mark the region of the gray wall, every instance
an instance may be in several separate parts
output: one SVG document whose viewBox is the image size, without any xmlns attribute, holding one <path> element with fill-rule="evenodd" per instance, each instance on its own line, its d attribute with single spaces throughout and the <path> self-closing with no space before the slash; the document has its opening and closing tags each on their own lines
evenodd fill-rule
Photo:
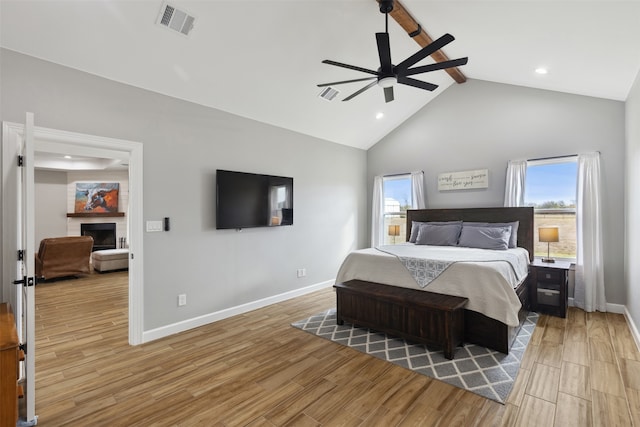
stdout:
<svg viewBox="0 0 640 427">
<path fill-rule="evenodd" d="M 509 160 L 576 154 L 600 150 L 603 181 L 603 211 L 606 298 L 609 303 L 626 304 L 623 271 L 624 247 L 623 223 L 625 110 L 624 103 L 619 102 L 475 80 L 463 84 L 451 86 L 432 102 L 379 142 L 368 151 L 368 194 L 371 194 L 371 184 L 375 175 L 424 170 L 427 208 L 461 207 L 503 206 L 506 165 Z M 437 174 L 473 169 L 489 169 L 489 189 L 437 192 Z"/>
<path fill-rule="evenodd" d="M 2 120 L 24 122 L 24 111 L 33 111 L 38 126 L 142 142 L 144 146 L 144 220 L 171 218 L 171 232 L 144 234 L 144 329 L 148 330 L 333 279 L 344 256 L 351 250 L 364 245 L 366 233 L 366 152 L 325 141 L 115 82 L 6 50 L 1 50 Z M 241 232 L 215 230 L 215 172 L 216 168 L 290 176 L 294 177 L 294 225 L 272 229 L 247 229 Z M 188 306 L 177 308 L 177 294 L 187 293 Z M 308 276 L 298 279 L 296 275 L 297 268 L 306 268 Z"/>
<path fill-rule="evenodd" d="M 626 161 L 626 202 L 625 219 L 626 229 L 625 238 L 626 242 L 625 263 L 625 287 L 627 299 L 627 308 L 636 327 L 640 327 L 640 262 L 640 224 L 638 220 L 640 216 L 640 193 L 637 189 L 640 185 L 640 72 L 626 102 Z"/>
<path fill-rule="evenodd" d="M 50 237 L 54 237 L 67 236 L 67 173 L 63 171 L 36 170 L 34 176 L 34 189 L 35 205 L 34 219 L 35 247 L 37 251 L 39 243 L 43 238 Z"/>
</svg>

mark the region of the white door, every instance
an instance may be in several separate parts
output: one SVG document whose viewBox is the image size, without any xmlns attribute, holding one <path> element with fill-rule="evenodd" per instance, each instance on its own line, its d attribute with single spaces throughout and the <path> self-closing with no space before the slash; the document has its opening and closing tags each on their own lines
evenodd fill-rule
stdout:
<svg viewBox="0 0 640 427">
<path fill-rule="evenodd" d="M 25 354 L 25 360 L 21 365 L 20 380 L 25 394 L 20 405 L 20 426 L 36 425 L 37 421 L 35 413 L 35 282 L 34 259 L 35 250 L 34 239 L 34 171 L 33 166 L 34 148 L 34 115 L 27 112 L 24 130 L 21 134 L 15 127 L 3 125 L 3 169 L 10 175 L 5 182 L 9 184 L 4 198 L 3 209 L 3 264 L 9 271 L 9 284 L 4 285 L 3 292 L 13 308 L 17 324 L 19 339 Z M 7 280 L 7 276 L 3 276 L 3 280 Z"/>
</svg>

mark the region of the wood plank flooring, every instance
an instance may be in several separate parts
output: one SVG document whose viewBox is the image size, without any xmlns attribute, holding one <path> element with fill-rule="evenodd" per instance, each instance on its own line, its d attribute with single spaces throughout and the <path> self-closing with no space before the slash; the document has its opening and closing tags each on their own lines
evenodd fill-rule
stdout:
<svg viewBox="0 0 640 427">
<path fill-rule="evenodd" d="M 623 315 L 584 312 L 571 307 L 566 320 L 542 315 L 527 351 L 515 385 L 505 406 L 297 330 L 290 323 L 334 306 L 336 296 L 330 288 L 133 348 L 127 343 L 127 273 L 120 272 L 42 284 L 36 288 L 36 411 L 40 426 L 337 426 L 453 425 L 466 426 L 640 426 L 640 356 Z"/>
</svg>

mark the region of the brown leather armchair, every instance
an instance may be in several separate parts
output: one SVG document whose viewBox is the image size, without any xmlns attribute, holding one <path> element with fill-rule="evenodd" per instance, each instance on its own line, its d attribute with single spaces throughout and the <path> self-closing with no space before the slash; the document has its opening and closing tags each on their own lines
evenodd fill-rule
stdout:
<svg viewBox="0 0 640 427">
<path fill-rule="evenodd" d="M 46 279 L 64 277 L 90 273 L 90 261 L 93 245 L 93 238 L 89 236 L 72 236 L 68 237 L 46 238 L 41 241 L 38 253 L 36 255 L 35 261 L 36 277 Z"/>
</svg>

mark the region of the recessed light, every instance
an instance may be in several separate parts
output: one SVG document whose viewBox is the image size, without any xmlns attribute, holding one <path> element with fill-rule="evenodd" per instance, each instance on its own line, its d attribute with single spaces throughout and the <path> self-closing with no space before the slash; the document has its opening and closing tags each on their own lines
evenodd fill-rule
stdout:
<svg viewBox="0 0 640 427">
<path fill-rule="evenodd" d="M 73 158 L 69 155 L 65 155 L 64 158 L 67 159 L 71 159 Z"/>
<path fill-rule="evenodd" d="M 548 70 L 546 68 L 542 67 L 539 67 L 535 69 L 535 73 L 543 75 L 548 73 Z"/>
<path fill-rule="evenodd" d="M 384 115 L 382 112 L 378 112 L 375 117 L 377 117 L 375 118 L 379 120 L 381 119 L 385 116 Z"/>
</svg>

